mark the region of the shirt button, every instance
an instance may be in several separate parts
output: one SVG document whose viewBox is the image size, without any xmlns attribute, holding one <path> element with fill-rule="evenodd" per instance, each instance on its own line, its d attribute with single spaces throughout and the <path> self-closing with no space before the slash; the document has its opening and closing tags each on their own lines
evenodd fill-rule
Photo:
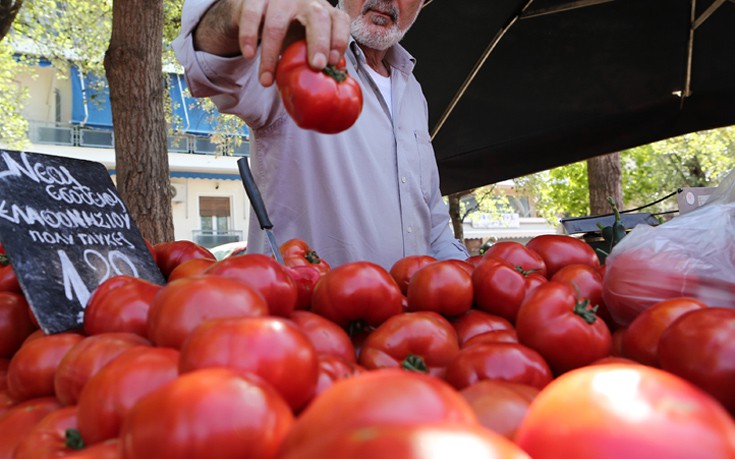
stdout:
<svg viewBox="0 0 735 459">
<path fill-rule="evenodd" d="M 410 225 L 407 229 L 407 232 L 410 233 L 412 232 L 412 228 Z"/>
<path fill-rule="evenodd" d="M 407 179 L 404 175 L 402 178 L 401 176 L 401 181 L 402 183 L 406 183 L 407 181 Z"/>
</svg>

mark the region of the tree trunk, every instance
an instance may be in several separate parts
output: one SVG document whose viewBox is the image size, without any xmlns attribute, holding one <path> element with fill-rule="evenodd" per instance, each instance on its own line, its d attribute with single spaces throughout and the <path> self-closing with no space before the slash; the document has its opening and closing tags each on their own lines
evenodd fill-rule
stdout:
<svg viewBox="0 0 735 459">
<path fill-rule="evenodd" d="M 456 193 L 448 195 L 448 201 L 449 213 L 452 223 L 455 238 L 464 243 L 464 239 L 463 228 L 460 205 L 460 198 L 465 193 L 461 192 L 460 193 Z"/>
<path fill-rule="evenodd" d="M 164 94 L 162 60 L 163 0 L 114 0 L 112 33 L 109 46 L 105 54 L 104 65 L 109 85 L 115 139 L 116 179 L 119 192 L 145 239 L 152 244 L 173 240 L 174 236 L 167 145 L 166 125 L 164 113 Z"/>
<path fill-rule="evenodd" d="M 0 42 L 6 36 L 10 29 L 15 18 L 23 3 L 23 0 L 0 0 Z"/>
<path fill-rule="evenodd" d="M 608 214 L 613 211 L 608 201 L 608 197 L 612 197 L 619 209 L 623 210 L 622 179 L 622 171 L 620 159 L 620 154 L 616 152 L 611 154 L 591 158 L 587 160 L 588 174 L 588 183 L 590 203 L 590 215 L 597 215 Z"/>
</svg>

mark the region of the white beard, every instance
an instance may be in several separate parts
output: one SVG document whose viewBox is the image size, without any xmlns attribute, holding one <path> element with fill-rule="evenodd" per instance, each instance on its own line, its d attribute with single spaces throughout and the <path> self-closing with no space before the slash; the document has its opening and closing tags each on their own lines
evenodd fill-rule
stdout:
<svg viewBox="0 0 735 459">
<path fill-rule="evenodd" d="M 354 19 L 351 25 L 351 34 L 358 43 L 372 49 L 379 50 L 385 50 L 400 42 L 404 35 L 408 31 L 415 21 L 418 14 L 416 16 L 406 29 L 402 30 L 398 25 L 396 21 L 399 15 L 398 7 L 390 4 L 389 13 L 395 20 L 386 28 L 384 19 L 380 18 L 370 21 L 365 14 L 369 9 L 378 9 L 384 11 L 379 6 L 384 2 L 381 0 L 367 0 L 361 12 L 358 17 Z M 343 0 L 339 0 L 338 4 L 338 8 L 344 10 Z"/>
</svg>

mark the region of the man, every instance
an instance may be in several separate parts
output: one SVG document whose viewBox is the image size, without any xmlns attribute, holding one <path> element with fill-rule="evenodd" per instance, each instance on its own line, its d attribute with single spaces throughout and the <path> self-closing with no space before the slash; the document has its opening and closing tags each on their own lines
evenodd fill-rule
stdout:
<svg viewBox="0 0 735 459">
<path fill-rule="evenodd" d="M 251 136 L 251 166 L 279 241 L 297 237 L 304 240 L 333 266 L 354 261 L 372 261 L 388 269 L 400 258 L 414 254 L 427 254 L 440 259 L 466 259 L 469 253 L 452 235 L 447 209 L 441 197 L 437 167 L 428 132 L 428 111 L 423 93 L 412 73 L 414 60 L 398 43 L 417 17 L 424 0 L 341 0 L 336 9 L 325 0 L 187 0 L 184 5 L 181 34 L 172 45 L 184 68 L 191 93 L 198 97 L 210 97 L 221 112 L 238 115 L 249 125 Z M 286 113 L 273 81 L 278 55 L 293 33 L 306 37 L 310 66 L 319 70 L 345 56 L 349 74 L 358 81 L 363 91 L 364 108 L 354 126 L 334 136 L 300 129 Z M 247 249 L 252 252 L 270 253 L 256 219 L 251 216 Z"/>
</svg>

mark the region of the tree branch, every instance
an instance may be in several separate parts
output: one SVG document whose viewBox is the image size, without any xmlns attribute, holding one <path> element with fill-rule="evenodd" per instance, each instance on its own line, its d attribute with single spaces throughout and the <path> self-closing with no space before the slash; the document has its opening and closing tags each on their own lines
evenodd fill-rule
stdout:
<svg viewBox="0 0 735 459">
<path fill-rule="evenodd" d="M 10 29 L 15 18 L 20 10 L 24 0 L 0 0 L 0 42 L 6 36 Z"/>
</svg>

